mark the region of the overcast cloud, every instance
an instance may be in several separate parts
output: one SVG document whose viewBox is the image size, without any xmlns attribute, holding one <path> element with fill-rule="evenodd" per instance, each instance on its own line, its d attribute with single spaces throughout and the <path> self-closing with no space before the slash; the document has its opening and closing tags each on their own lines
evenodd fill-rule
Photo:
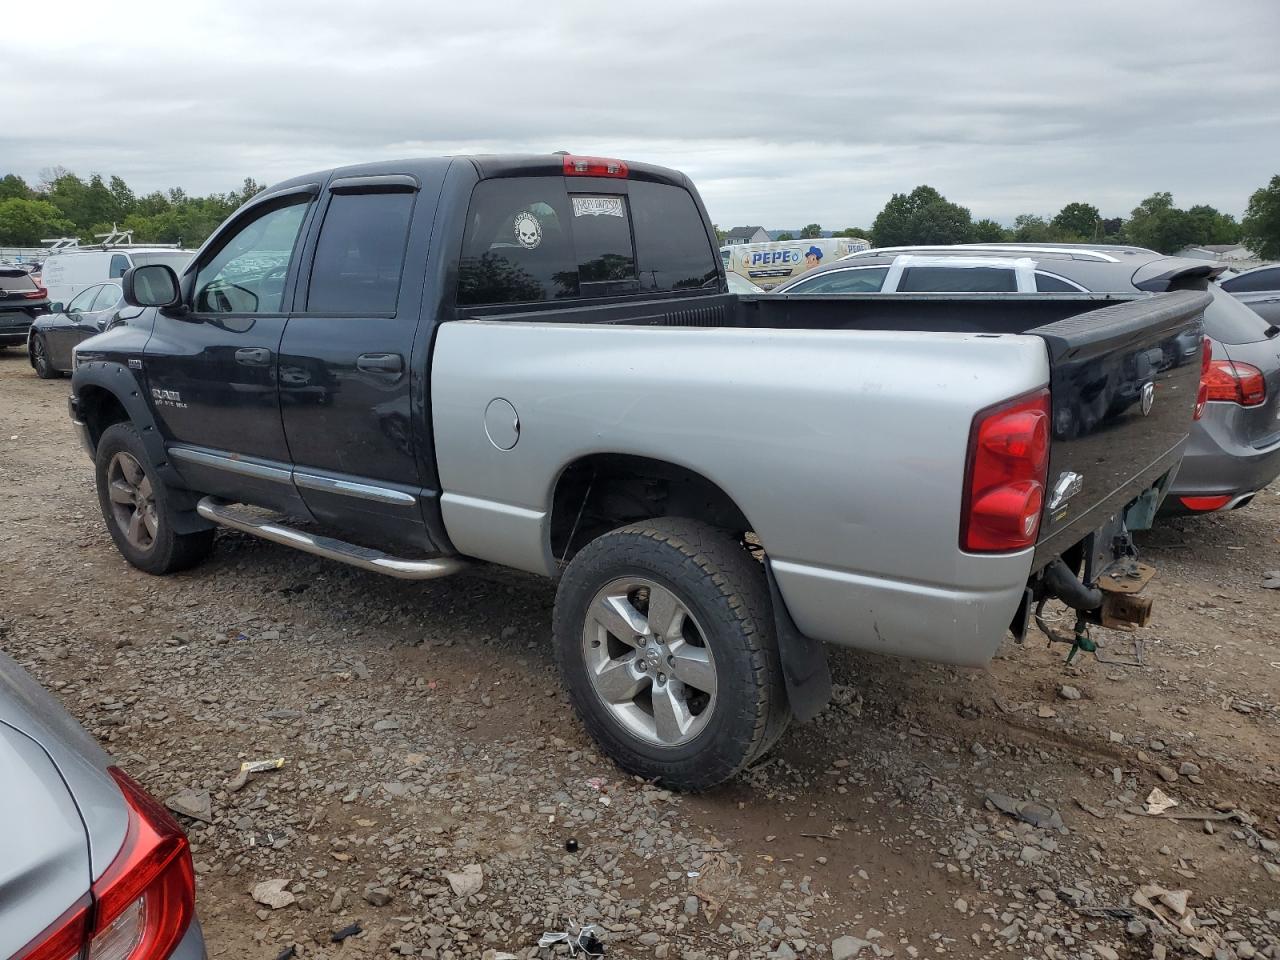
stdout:
<svg viewBox="0 0 1280 960">
<path fill-rule="evenodd" d="M 891 194 L 927 182 L 981 216 L 1008 221 L 1021 212 L 1051 214 L 1070 200 L 1092 201 L 1107 216 L 1123 215 L 1154 190 L 1170 190 L 1181 206 L 1203 201 L 1239 216 L 1251 192 L 1280 170 L 1280 4 L 1274 0 L 1225 4 L 1075 0 L 1071 3 L 837 2 L 514 2 L 446 3 L 406 0 L 329 3 L 289 0 L 85 3 L 60 0 L 5 42 L 6 103 L 0 133 L 0 168 L 36 181 L 43 167 L 121 175 L 139 192 L 176 185 L 197 193 L 231 190 L 247 175 L 268 181 L 356 160 L 469 152 L 572 150 L 672 165 L 692 175 L 718 224 L 867 226 Z"/>
</svg>

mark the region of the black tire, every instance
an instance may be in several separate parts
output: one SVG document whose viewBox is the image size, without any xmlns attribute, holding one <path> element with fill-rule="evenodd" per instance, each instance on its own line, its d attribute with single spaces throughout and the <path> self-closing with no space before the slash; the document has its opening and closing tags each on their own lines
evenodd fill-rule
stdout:
<svg viewBox="0 0 1280 960">
<path fill-rule="evenodd" d="M 41 379 L 55 379 L 60 377 L 61 373 L 54 368 L 49 360 L 47 346 L 42 336 L 35 336 L 32 342 L 32 364 L 37 376 Z"/>
<path fill-rule="evenodd" d="M 597 743 L 622 769 L 677 789 L 701 791 L 726 781 L 760 756 L 781 735 L 791 717 L 778 655 L 769 592 L 762 566 L 727 532 L 694 520 L 663 518 L 619 528 L 590 542 L 568 565 L 558 587 L 553 620 L 553 635 L 557 661 L 576 712 Z M 626 727 L 598 695 L 588 674 L 587 639 L 588 610 L 599 592 L 616 580 L 640 577 L 670 590 L 693 617 L 713 660 L 717 686 L 710 717 L 693 739 L 675 746 L 650 742 Z"/>
<path fill-rule="evenodd" d="M 140 436 L 132 423 L 124 422 L 107 427 L 97 445 L 95 459 L 95 476 L 101 510 L 109 532 L 120 553 L 132 565 L 148 573 L 163 575 L 189 568 L 203 560 L 212 549 L 215 531 L 211 529 L 182 534 L 175 532 L 171 495 L 164 483 L 156 477 Z M 110 476 L 122 466 L 129 463 L 129 457 L 139 469 L 147 482 L 146 508 L 113 503 Z M 145 529 L 147 544 L 134 543 L 116 508 L 131 516 L 144 512 L 154 524 L 154 530 Z"/>
</svg>

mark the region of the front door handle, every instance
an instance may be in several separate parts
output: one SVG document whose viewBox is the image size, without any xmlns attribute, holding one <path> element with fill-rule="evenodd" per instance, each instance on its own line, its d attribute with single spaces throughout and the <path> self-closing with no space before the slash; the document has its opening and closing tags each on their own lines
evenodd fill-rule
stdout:
<svg viewBox="0 0 1280 960">
<path fill-rule="evenodd" d="M 399 354 L 383 353 L 367 353 L 358 356 L 356 362 L 357 369 L 366 372 L 391 373 L 399 373 L 403 371 L 404 365 L 403 357 Z"/>
<path fill-rule="evenodd" d="M 266 365 L 271 361 L 272 353 L 268 348 L 241 348 L 236 350 L 234 355 L 237 363 L 252 366 L 261 366 Z"/>
</svg>

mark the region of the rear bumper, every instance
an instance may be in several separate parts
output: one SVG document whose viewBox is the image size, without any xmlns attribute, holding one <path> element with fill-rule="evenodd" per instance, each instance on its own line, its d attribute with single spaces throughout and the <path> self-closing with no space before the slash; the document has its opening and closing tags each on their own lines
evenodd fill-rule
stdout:
<svg viewBox="0 0 1280 960">
<path fill-rule="evenodd" d="M 1230 404 L 1209 403 L 1204 418 L 1192 430 L 1184 460 L 1161 512 L 1167 513 L 1191 512 L 1182 503 L 1179 497 L 1228 497 L 1228 501 L 1219 509 L 1232 509 L 1248 496 L 1264 488 L 1280 475 L 1280 438 L 1264 447 L 1255 447 L 1239 441 L 1233 435 Z"/>
<path fill-rule="evenodd" d="M 963 556 L 961 565 L 971 574 L 980 571 L 995 585 L 959 588 L 885 579 L 861 573 L 829 569 L 785 560 L 771 560 L 771 567 L 792 619 L 803 634 L 823 642 L 892 655 L 965 666 L 984 666 L 997 651 L 1021 601 L 1031 569 L 1032 549 L 1017 554 L 985 557 Z"/>
<path fill-rule="evenodd" d="M 30 323 L 27 326 L 19 328 L 9 327 L 0 328 L 0 346 L 8 346 L 27 345 Z"/>
</svg>

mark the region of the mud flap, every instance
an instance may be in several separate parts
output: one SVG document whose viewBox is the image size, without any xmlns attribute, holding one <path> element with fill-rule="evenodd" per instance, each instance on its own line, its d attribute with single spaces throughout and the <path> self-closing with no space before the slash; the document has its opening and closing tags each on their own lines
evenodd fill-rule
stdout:
<svg viewBox="0 0 1280 960">
<path fill-rule="evenodd" d="M 766 560 L 765 567 L 772 602 L 776 636 L 786 689 L 792 712 L 797 720 L 808 721 L 817 715 L 830 700 L 832 683 L 824 644 L 801 633 L 792 619 L 777 585 L 770 565 Z"/>
</svg>

